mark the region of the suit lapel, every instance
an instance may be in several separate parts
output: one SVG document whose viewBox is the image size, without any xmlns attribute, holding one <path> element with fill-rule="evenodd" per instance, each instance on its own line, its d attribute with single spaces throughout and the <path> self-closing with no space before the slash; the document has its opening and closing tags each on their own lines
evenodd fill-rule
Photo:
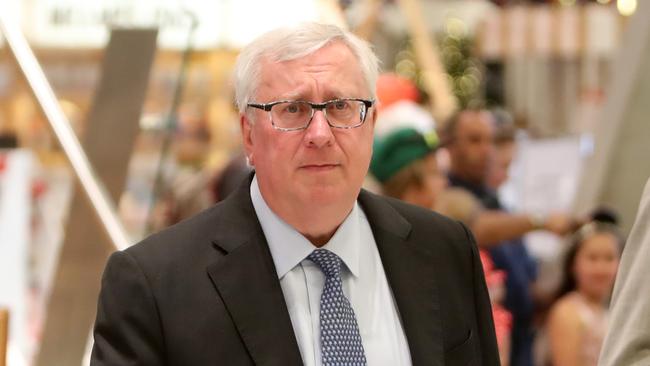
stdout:
<svg viewBox="0 0 650 366">
<path fill-rule="evenodd" d="M 413 365 L 443 365 L 444 354 L 440 306 L 437 289 L 435 272 L 433 268 L 434 259 L 431 254 L 409 240 L 411 224 L 386 202 L 362 190 L 359 200 L 370 223 L 386 275 L 397 305 L 408 342 Z"/>
<path fill-rule="evenodd" d="M 216 234 L 213 244 L 225 255 L 206 269 L 233 320 L 250 354 L 256 365 L 302 365 L 302 361 L 280 284 L 269 249 L 251 203 L 248 190 L 250 184 L 242 184 L 242 187 L 224 202 L 224 212 L 228 213 L 229 217 L 217 223 Z"/>
</svg>

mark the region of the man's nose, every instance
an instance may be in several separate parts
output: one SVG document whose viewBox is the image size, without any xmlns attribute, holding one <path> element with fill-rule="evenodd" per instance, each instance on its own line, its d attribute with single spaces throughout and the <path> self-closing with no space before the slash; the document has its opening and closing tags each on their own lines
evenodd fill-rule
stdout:
<svg viewBox="0 0 650 366">
<path fill-rule="evenodd" d="M 334 137 L 330 126 L 326 119 L 324 111 L 320 110 L 315 110 L 311 123 L 306 130 L 305 139 L 306 143 L 310 146 L 319 148 L 330 145 L 333 141 Z"/>
</svg>

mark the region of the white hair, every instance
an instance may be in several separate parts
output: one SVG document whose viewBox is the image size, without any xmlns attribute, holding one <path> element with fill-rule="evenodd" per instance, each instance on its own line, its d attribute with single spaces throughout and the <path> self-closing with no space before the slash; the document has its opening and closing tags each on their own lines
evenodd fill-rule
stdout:
<svg viewBox="0 0 650 366">
<path fill-rule="evenodd" d="M 375 89 L 379 68 L 378 60 L 368 43 L 353 34 L 334 25 L 309 22 L 292 27 L 279 28 L 268 32 L 260 36 L 242 49 L 235 64 L 234 75 L 235 100 L 240 113 L 244 113 L 248 104 L 254 96 L 258 85 L 262 60 L 267 59 L 273 62 L 279 62 L 295 60 L 312 54 L 334 41 L 342 42 L 350 49 L 357 59 L 362 71 L 371 97 L 375 100 Z"/>
</svg>

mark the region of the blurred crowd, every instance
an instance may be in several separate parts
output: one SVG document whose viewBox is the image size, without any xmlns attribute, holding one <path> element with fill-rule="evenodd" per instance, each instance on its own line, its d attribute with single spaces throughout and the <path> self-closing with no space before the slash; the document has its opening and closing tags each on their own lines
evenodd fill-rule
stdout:
<svg viewBox="0 0 650 366">
<path fill-rule="evenodd" d="M 429 124 L 407 122 L 417 120 L 404 112 L 401 117 L 385 120 L 380 116 L 377 125 L 377 136 L 370 170 L 383 194 L 431 209 L 461 221 L 472 230 L 479 248 L 493 309 L 493 315 L 503 365 L 596 365 L 607 324 L 607 304 L 612 288 L 623 243 L 617 224 L 616 213 L 601 208 L 588 217 L 571 217 L 568 213 L 558 212 L 545 215 L 534 213 L 510 213 L 501 202 L 498 189 L 508 180 L 508 171 L 517 151 L 516 126 L 511 116 L 505 110 L 476 107 L 461 110 L 439 126 L 431 118 Z M 529 253 L 524 238 L 528 232 L 543 230 L 554 234 L 565 241 L 562 281 L 554 293 L 546 294 L 536 289 L 538 274 L 536 259 Z M 407 103 L 414 110 L 425 111 L 413 100 L 397 107 L 406 112 Z M 394 107 L 383 104 L 384 113 Z"/>
<path fill-rule="evenodd" d="M 458 220 L 471 229 L 478 247 L 493 308 L 493 314 L 502 364 L 514 366 L 553 365 L 596 365 L 607 324 L 607 308 L 624 240 L 619 228 L 616 213 L 604 208 L 596 210 L 588 217 L 572 217 L 567 211 L 548 214 L 511 212 L 502 205 L 499 189 L 508 179 L 510 166 L 517 153 L 517 127 L 511 115 L 503 109 L 478 106 L 458 111 L 446 121 L 434 121 L 415 86 L 395 75 L 381 75 L 378 82 L 379 116 L 376 123 L 373 156 L 365 189 L 430 209 Z M 163 226 L 177 222 L 225 198 L 252 171 L 242 154 L 235 154 L 228 164 L 217 171 L 187 177 L 174 185 L 163 201 L 159 220 Z M 552 293 L 538 289 L 538 264 L 527 248 L 524 235 L 535 231 L 544 231 L 554 234 L 565 243 L 557 267 L 562 269 L 562 281 Z"/>
</svg>

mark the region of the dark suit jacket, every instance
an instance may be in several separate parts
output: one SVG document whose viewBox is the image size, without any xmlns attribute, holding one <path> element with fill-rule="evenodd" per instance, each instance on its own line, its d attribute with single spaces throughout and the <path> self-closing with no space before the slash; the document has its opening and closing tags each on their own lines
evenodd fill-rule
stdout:
<svg viewBox="0 0 650 366">
<path fill-rule="evenodd" d="M 226 200 L 192 218 L 151 236 L 135 246 L 111 256 L 104 272 L 94 333 L 95 342 L 90 365 L 183 365 L 301 365 L 302 361 L 273 261 L 249 195 L 250 178 Z M 359 196 L 359 201 L 371 225 L 385 271 L 397 304 L 408 343 L 413 365 L 499 365 L 490 305 L 478 252 L 471 235 L 465 227 L 436 213 L 362 191 Z"/>
</svg>

